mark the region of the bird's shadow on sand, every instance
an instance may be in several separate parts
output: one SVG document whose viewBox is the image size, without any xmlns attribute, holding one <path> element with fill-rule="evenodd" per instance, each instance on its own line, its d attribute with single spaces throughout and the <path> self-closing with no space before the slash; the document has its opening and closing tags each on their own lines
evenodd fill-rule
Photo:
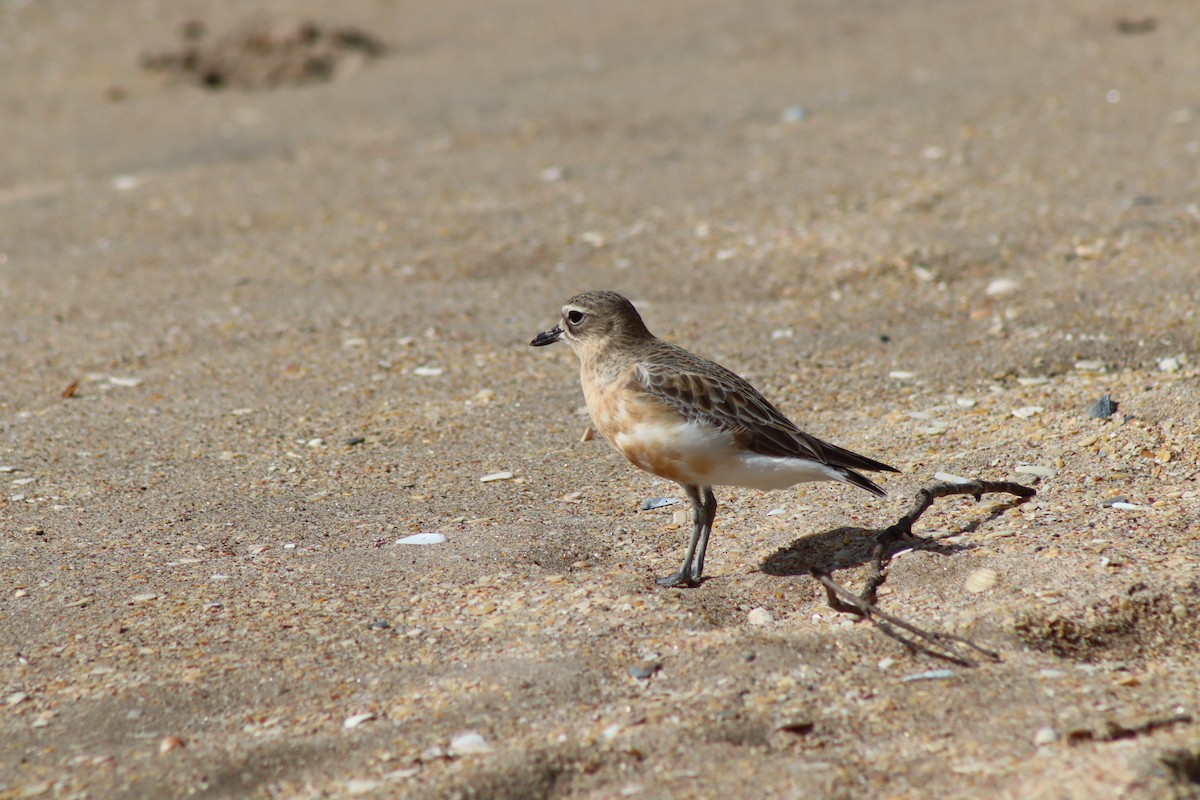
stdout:
<svg viewBox="0 0 1200 800">
<path fill-rule="evenodd" d="M 877 557 L 876 548 L 884 537 L 885 551 L 882 555 L 885 563 L 898 553 L 910 549 L 950 556 L 960 552 L 976 549 L 979 545 L 975 543 L 947 540 L 974 532 L 1024 501 L 1020 497 L 997 504 L 985 515 L 949 532 L 944 532 L 931 536 L 909 535 L 888 540 L 885 536 L 889 528 L 876 529 L 844 526 L 798 538 L 767 556 L 760 565 L 760 570 L 767 575 L 786 577 L 811 574 L 814 569 L 826 573 L 871 565 Z"/>
</svg>

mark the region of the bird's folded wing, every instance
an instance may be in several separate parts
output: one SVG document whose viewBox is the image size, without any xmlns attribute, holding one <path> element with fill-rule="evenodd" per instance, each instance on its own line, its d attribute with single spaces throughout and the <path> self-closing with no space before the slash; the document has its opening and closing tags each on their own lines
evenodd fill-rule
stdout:
<svg viewBox="0 0 1200 800">
<path fill-rule="evenodd" d="M 703 369 L 688 370 L 678 365 L 663 365 L 643 362 L 636 365 L 633 375 L 640 389 L 655 399 L 671 406 L 685 419 L 709 424 L 733 434 L 738 444 L 748 450 L 768 456 L 808 458 L 825 464 L 870 470 L 896 471 L 892 467 L 828 443 L 802 431 L 741 377 L 711 362 L 706 362 Z"/>
</svg>

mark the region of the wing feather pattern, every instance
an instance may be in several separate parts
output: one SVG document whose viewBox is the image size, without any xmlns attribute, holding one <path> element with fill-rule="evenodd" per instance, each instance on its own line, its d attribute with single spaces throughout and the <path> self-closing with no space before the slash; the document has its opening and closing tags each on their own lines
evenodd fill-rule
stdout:
<svg viewBox="0 0 1200 800">
<path fill-rule="evenodd" d="M 744 379 L 727 369 L 660 340 L 651 357 L 638 362 L 632 374 L 642 389 L 660 401 L 669 405 L 690 421 L 701 421 L 732 433 L 739 445 L 753 452 L 768 456 L 806 458 L 837 467 L 847 468 L 847 478 L 853 483 L 876 493 L 883 493 L 875 484 L 851 471 L 857 469 L 872 471 L 898 471 L 891 466 L 826 442 L 802 431 Z"/>
</svg>

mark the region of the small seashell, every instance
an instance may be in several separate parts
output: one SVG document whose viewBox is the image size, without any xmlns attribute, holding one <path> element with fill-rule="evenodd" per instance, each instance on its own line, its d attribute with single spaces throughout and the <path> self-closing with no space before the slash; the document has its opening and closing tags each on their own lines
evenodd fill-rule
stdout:
<svg viewBox="0 0 1200 800">
<path fill-rule="evenodd" d="M 965 589 L 970 593 L 977 594 L 985 591 L 995 585 L 998 579 L 998 574 L 995 569 L 987 568 L 981 568 L 972 572 L 967 578 L 964 584 Z"/>
<path fill-rule="evenodd" d="M 1163 372 L 1177 372 L 1181 366 L 1181 359 L 1178 357 L 1167 357 L 1157 360 L 1157 368 Z"/>
<path fill-rule="evenodd" d="M 1025 406 L 1013 410 L 1012 415 L 1022 419 L 1028 419 L 1044 411 L 1044 408 L 1040 406 Z"/>
<path fill-rule="evenodd" d="M 893 371 L 889 373 L 889 377 L 898 380 L 909 380 L 916 377 L 916 373 L 908 371 Z"/>
<path fill-rule="evenodd" d="M 962 484 L 973 483 L 972 479 L 965 478 L 948 472 L 939 471 L 934 474 L 934 480 L 956 484 Z"/>
<path fill-rule="evenodd" d="M 1076 370 L 1088 372 L 1097 372 L 1102 373 L 1107 372 L 1107 366 L 1104 361 L 1098 360 L 1080 360 L 1075 362 L 1074 366 Z"/>
<path fill-rule="evenodd" d="M 352 729 L 360 726 L 366 722 L 376 719 L 376 715 L 372 712 L 365 712 L 350 716 L 343 722 L 343 729 Z"/>
<path fill-rule="evenodd" d="M 397 540 L 395 544 L 418 545 L 424 545 L 445 543 L 448 539 L 445 535 L 438 533 L 418 533 Z"/>
<path fill-rule="evenodd" d="M 1047 726 L 1037 730 L 1032 738 L 1035 745 L 1042 746 L 1052 744 L 1059 740 L 1059 735 L 1054 728 Z"/>
<path fill-rule="evenodd" d="M 163 738 L 159 744 L 159 750 L 160 754 L 165 754 L 186 746 L 186 742 L 181 738 L 177 736 L 171 735 Z"/>
<path fill-rule="evenodd" d="M 676 504 L 680 502 L 678 499 L 657 497 L 652 497 L 644 500 L 641 505 L 639 510 L 654 510 L 663 507 Z"/>
<path fill-rule="evenodd" d="M 143 383 L 143 379 L 139 378 L 129 378 L 113 376 L 109 376 L 108 381 L 111 385 L 122 387 L 130 388 L 138 386 Z"/>
<path fill-rule="evenodd" d="M 747 623 L 756 626 L 765 626 L 771 624 L 774 620 L 773 615 L 766 609 L 762 607 L 757 607 L 748 613 L 747 618 Z"/>
<path fill-rule="evenodd" d="M 931 680 L 943 680 L 952 678 L 956 675 L 952 670 L 946 669 L 937 669 L 907 675 L 901 678 L 901 682 L 907 682 Z"/>
<path fill-rule="evenodd" d="M 451 756 L 460 756 L 474 754 L 483 754 L 492 752 L 494 748 L 486 740 L 482 735 L 476 732 L 466 732 L 454 736 L 450 741 L 447 753 Z"/>
<path fill-rule="evenodd" d="M 985 290 L 985 294 L 990 297 L 997 297 L 1014 293 L 1021 287 L 1017 281 L 1010 278 L 998 278 L 990 282 Z"/>
<path fill-rule="evenodd" d="M 480 482 L 485 483 L 495 482 L 513 479 L 514 475 L 511 471 L 504 471 L 485 475 L 480 478 Z"/>
<path fill-rule="evenodd" d="M 434 377 L 442 375 L 444 371 L 442 367 L 422 366 L 413 369 L 413 374 L 418 376 L 427 377 Z"/>
<path fill-rule="evenodd" d="M 135 604 L 150 602 L 158 598 L 158 594 L 151 592 L 134 595 L 131 599 L 131 602 Z"/>
<path fill-rule="evenodd" d="M 1044 376 L 1030 376 L 1026 377 L 1021 377 L 1017 378 L 1018 384 L 1022 386 L 1032 386 L 1043 385 L 1049 383 L 1050 379 Z"/>
</svg>

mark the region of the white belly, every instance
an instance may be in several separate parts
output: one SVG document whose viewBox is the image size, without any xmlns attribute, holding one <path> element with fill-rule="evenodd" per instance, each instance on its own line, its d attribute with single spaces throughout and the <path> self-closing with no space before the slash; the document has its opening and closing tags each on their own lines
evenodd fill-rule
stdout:
<svg viewBox="0 0 1200 800">
<path fill-rule="evenodd" d="M 765 490 L 779 490 L 804 482 L 829 480 L 844 481 L 843 476 L 833 468 L 810 459 L 767 456 L 738 449 L 731 434 L 713 427 L 696 423 L 675 422 L 667 424 L 655 421 L 631 425 L 613 436 L 612 443 L 637 466 L 647 471 L 683 484 L 707 486 L 729 485 Z"/>
<path fill-rule="evenodd" d="M 748 453 L 739 453 L 733 458 L 723 463 L 720 470 L 715 470 L 711 483 L 718 485 L 742 486 L 766 491 L 783 489 L 805 482 L 832 480 L 845 481 L 839 472 L 827 465 L 809 459 L 777 457 Z"/>
</svg>

